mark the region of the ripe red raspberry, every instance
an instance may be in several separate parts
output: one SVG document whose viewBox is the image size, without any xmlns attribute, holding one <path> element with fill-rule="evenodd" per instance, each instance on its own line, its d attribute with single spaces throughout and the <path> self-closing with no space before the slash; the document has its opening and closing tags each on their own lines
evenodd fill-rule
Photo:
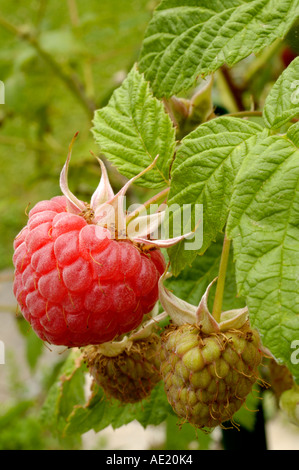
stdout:
<svg viewBox="0 0 299 470">
<path fill-rule="evenodd" d="M 29 219 L 27 224 L 15 239 L 13 262 L 15 267 L 14 292 L 22 313 L 41 339 L 50 343 L 72 347 L 109 342 L 121 335 L 137 328 L 143 320 L 144 315 L 152 310 L 158 299 L 158 281 L 165 269 L 164 258 L 157 246 L 165 247 L 173 245 L 191 234 L 167 240 L 153 240 L 148 237 L 159 227 L 165 211 L 160 210 L 152 215 L 139 215 L 146 207 L 142 205 L 142 210 L 126 214 L 124 207 L 125 193 L 132 182 L 155 166 L 156 160 L 147 168 L 127 182 L 115 196 L 109 181 L 105 166 L 100 162 L 102 173 L 99 185 L 88 204 L 77 199 L 68 188 L 67 176 L 73 139 L 66 162 L 60 176 L 60 185 L 63 195 L 38 203 L 29 213 Z"/>
<path fill-rule="evenodd" d="M 106 342 L 137 327 L 141 323 L 143 316 L 151 311 L 158 299 L 158 280 L 165 268 L 164 258 L 159 250 L 142 251 L 141 246 L 129 240 L 114 240 L 107 228 L 88 223 L 83 216 L 67 212 L 67 199 L 63 196 L 59 196 L 47 201 L 40 202 L 30 211 L 27 225 L 15 239 L 13 260 L 15 268 L 14 292 L 23 314 L 40 338 L 50 343 L 72 347 Z"/>
</svg>

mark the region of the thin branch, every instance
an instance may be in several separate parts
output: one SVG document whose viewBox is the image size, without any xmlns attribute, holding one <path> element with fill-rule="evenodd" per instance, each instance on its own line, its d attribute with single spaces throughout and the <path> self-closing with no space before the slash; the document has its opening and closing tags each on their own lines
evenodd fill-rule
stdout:
<svg viewBox="0 0 299 470">
<path fill-rule="evenodd" d="M 68 4 L 68 6 L 71 22 L 74 27 L 78 27 L 79 25 L 79 18 L 78 9 L 77 5 L 76 0 L 67 0 Z"/>
<path fill-rule="evenodd" d="M 221 68 L 220 68 L 216 71 L 215 76 L 217 87 L 220 93 L 223 98 L 223 106 L 230 112 L 238 112 L 239 110 L 235 97 L 230 88 L 223 73 Z"/>
<path fill-rule="evenodd" d="M 253 111 L 249 110 L 247 111 L 243 111 L 225 114 L 225 116 L 236 117 L 261 117 L 263 116 L 263 112 L 261 111 Z M 297 118 L 291 118 L 290 121 L 291 122 L 295 123 L 299 121 L 298 120 Z"/>
<path fill-rule="evenodd" d="M 227 66 L 222 66 L 221 69 L 222 74 L 225 80 L 230 91 L 230 93 L 234 100 L 238 109 L 241 111 L 245 110 L 244 109 L 242 94 L 243 90 L 242 90 L 237 86 L 232 77 L 230 73 L 230 71 Z"/>
<path fill-rule="evenodd" d="M 254 116 L 258 117 L 262 117 L 262 111 L 251 111 L 247 110 L 249 111 L 242 111 L 226 114 L 225 115 L 225 116 L 238 117 L 254 117 Z"/>
<path fill-rule="evenodd" d="M 68 88 L 79 101 L 83 105 L 84 109 L 88 112 L 88 114 L 92 119 L 96 107 L 95 103 L 86 96 L 84 88 L 78 76 L 73 73 L 71 74 L 66 74 L 62 69 L 60 65 L 50 54 L 43 50 L 35 38 L 31 38 L 30 43 L 44 60 L 52 69 L 56 74 L 65 84 Z"/>
<path fill-rule="evenodd" d="M 49 145 L 46 145 L 41 142 L 36 141 L 32 141 L 25 139 L 13 136 L 0 135 L 0 144 L 6 145 L 10 146 L 23 145 L 29 149 L 40 151 L 44 151 L 44 152 L 49 150 L 49 147 L 53 150 L 58 152 L 56 153 L 60 153 L 63 149 L 59 149 L 53 145 L 49 140 L 47 143 Z"/>
<path fill-rule="evenodd" d="M 35 23 L 36 30 L 39 34 L 43 19 L 45 15 L 48 4 L 48 0 L 41 0 L 38 8 L 37 15 Z"/>
<path fill-rule="evenodd" d="M 4 27 L 8 31 L 14 34 L 20 39 L 25 41 L 31 45 L 36 51 L 40 57 L 44 60 L 57 76 L 67 87 L 81 104 L 87 112 L 90 118 L 92 118 L 96 107 L 95 103 L 86 95 L 84 87 L 77 75 L 73 73 L 66 73 L 61 66 L 53 57 L 53 56 L 43 49 L 40 45 L 35 36 L 34 36 L 29 32 L 15 26 L 0 16 L 0 26 Z"/>
</svg>

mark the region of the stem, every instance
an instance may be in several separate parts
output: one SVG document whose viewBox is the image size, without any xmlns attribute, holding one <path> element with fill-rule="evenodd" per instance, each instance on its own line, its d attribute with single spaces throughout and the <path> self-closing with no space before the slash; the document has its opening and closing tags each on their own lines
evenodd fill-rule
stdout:
<svg viewBox="0 0 299 470">
<path fill-rule="evenodd" d="M 68 0 L 68 6 L 71 22 L 74 27 L 78 27 L 79 25 L 79 18 L 77 5 L 76 0 Z"/>
<path fill-rule="evenodd" d="M 132 220 L 138 216 L 141 211 L 145 208 L 147 209 L 151 204 L 156 203 L 162 199 L 166 199 L 165 198 L 168 193 L 170 189 L 168 186 L 167 188 L 161 191 L 161 192 L 154 196 L 146 202 L 144 203 L 140 209 L 137 209 L 131 213 L 127 215 L 126 220 L 126 224 L 127 224 Z"/>
<path fill-rule="evenodd" d="M 90 118 L 92 118 L 96 107 L 95 103 L 87 97 L 83 86 L 78 76 L 73 73 L 71 74 L 67 73 L 63 70 L 58 62 L 46 51 L 42 49 L 36 38 L 32 34 L 17 27 L 10 23 L 6 20 L 0 16 L 0 25 L 4 27 L 8 31 L 14 34 L 21 39 L 29 43 L 36 51 L 40 56 L 50 67 L 55 73 L 65 84 L 78 100 L 87 112 Z"/>
<path fill-rule="evenodd" d="M 222 310 L 223 294 L 224 294 L 225 280 L 228 263 L 229 258 L 230 246 L 230 241 L 225 235 L 224 239 L 219 269 L 216 291 L 213 308 L 212 314 L 216 321 L 219 323 Z"/>
<path fill-rule="evenodd" d="M 244 109 L 242 97 L 242 91 L 235 83 L 230 73 L 230 71 L 228 67 L 224 65 L 221 68 L 222 75 L 226 83 L 231 96 L 234 100 L 236 106 L 237 106 L 238 110 L 243 111 Z"/>
<path fill-rule="evenodd" d="M 177 128 L 179 127 L 179 125 L 176 119 L 169 103 L 166 98 L 163 98 L 163 103 L 166 111 L 169 115 L 172 121 L 174 127 Z"/>
<path fill-rule="evenodd" d="M 39 6 L 37 13 L 37 16 L 35 22 L 35 26 L 37 33 L 39 33 L 41 28 L 41 24 L 46 12 L 48 1 L 49 0 L 41 0 Z"/>
<path fill-rule="evenodd" d="M 252 117 L 256 116 L 258 117 L 262 117 L 262 111 L 239 111 L 241 112 L 237 112 L 226 114 L 225 115 L 225 116 L 238 117 Z"/>
<path fill-rule="evenodd" d="M 253 111 L 247 110 L 249 111 L 243 111 L 225 114 L 225 116 L 232 117 L 241 117 L 239 118 L 246 117 L 261 117 L 263 116 L 263 112 L 261 111 Z M 290 119 L 290 122 L 294 122 L 294 123 L 298 122 L 298 120 L 297 118 L 294 118 Z"/>
<path fill-rule="evenodd" d="M 12 24 L 6 21 L 4 18 L 0 17 L 0 25 L 4 27 L 6 30 L 18 36 L 20 36 L 22 37 L 24 33 L 17 28 Z"/>
</svg>

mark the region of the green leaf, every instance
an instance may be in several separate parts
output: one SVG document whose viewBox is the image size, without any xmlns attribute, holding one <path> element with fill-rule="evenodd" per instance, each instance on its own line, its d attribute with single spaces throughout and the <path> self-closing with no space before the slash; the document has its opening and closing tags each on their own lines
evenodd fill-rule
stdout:
<svg viewBox="0 0 299 470">
<path fill-rule="evenodd" d="M 269 128 L 275 129 L 279 128 L 286 123 L 292 118 L 299 114 L 299 57 L 296 57 L 280 76 L 274 85 L 266 99 L 263 112 L 263 115 L 265 123 Z"/>
<path fill-rule="evenodd" d="M 129 178 L 138 174 L 153 162 L 156 156 L 159 155 L 158 161 L 153 169 L 137 180 L 137 184 L 144 187 L 157 188 L 169 184 L 169 170 L 175 147 L 175 130 L 169 116 L 165 111 L 162 103 L 152 96 L 148 83 L 134 66 L 127 77 L 119 88 L 115 90 L 107 106 L 96 111 L 93 122 L 94 126 L 92 130 L 95 140 L 99 144 L 101 152 L 114 164 L 122 174 Z"/>
<path fill-rule="evenodd" d="M 210 445 L 213 443 L 212 438 L 210 433 L 198 432 L 194 426 L 186 422 L 187 423 L 182 424 L 177 416 L 169 415 L 166 422 L 166 436 L 165 449 L 170 450 L 191 450 L 189 449 L 198 450 L 209 450 Z"/>
<path fill-rule="evenodd" d="M 73 410 L 74 406 L 83 403 L 85 398 L 84 389 L 86 368 L 82 363 L 82 353 L 78 350 L 74 349 L 69 355 L 61 368 L 58 378 L 50 389 L 41 411 L 41 422 L 54 432 L 63 436 L 67 418 Z"/>
<path fill-rule="evenodd" d="M 190 88 L 195 84 L 196 78 L 200 75 L 204 76 L 215 71 L 224 64 L 231 66 L 235 64 L 252 53 L 257 53 L 269 45 L 277 38 L 285 36 L 298 14 L 298 0 L 254 0 L 248 1 L 236 0 L 219 2 L 215 0 L 208 1 L 182 0 L 163 0 L 156 10 L 146 32 L 139 63 L 141 71 L 145 73 L 146 79 L 150 80 L 155 94 L 160 97 L 164 96 L 168 97 Z"/>
<path fill-rule="evenodd" d="M 172 412 L 164 391 L 163 383 L 161 381 L 153 390 L 150 397 L 139 403 L 123 405 L 118 400 L 112 399 L 107 399 L 102 388 L 94 384 L 91 396 L 89 400 L 86 404 L 74 407 L 72 414 L 69 416 L 67 426 L 65 430 L 67 435 L 78 434 L 82 434 L 93 429 L 96 433 L 110 425 L 116 429 L 135 420 L 139 421 L 143 427 L 150 425 L 158 425 L 167 418 L 168 414 Z"/>
<path fill-rule="evenodd" d="M 79 434 L 83 434 L 88 431 L 92 429 L 97 432 L 109 425 L 109 419 L 105 421 L 104 427 L 102 424 L 106 406 L 105 399 L 102 389 L 96 386 L 91 396 L 89 401 L 84 405 L 80 405 L 75 407 L 69 417 L 68 422 L 65 429 L 66 435 Z"/>
<path fill-rule="evenodd" d="M 138 405 L 138 411 L 135 418 L 137 419 L 144 428 L 150 425 L 157 425 L 161 423 L 166 419 L 169 414 L 173 412 L 168 402 L 164 389 L 164 383 L 161 381 L 153 390 L 151 395 L 148 400 L 143 400 L 143 402 Z"/>
<path fill-rule="evenodd" d="M 232 238 L 236 263 L 236 275 L 238 292 L 246 297 L 252 326 L 259 330 L 264 346 L 270 350 L 278 362 L 283 363 L 289 368 L 295 379 L 299 382 L 299 369 L 292 359 L 292 342 L 298 340 L 299 324 L 299 199 L 299 149 L 284 136 L 275 135 L 261 138 L 249 149 L 236 179 L 230 205 L 230 211 L 227 227 L 228 236 Z"/>
<path fill-rule="evenodd" d="M 286 135 L 298 148 L 299 146 L 299 120 L 297 123 L 292 125 L 288 130 Z"/>
<path fill-rule="evenodd" d="M 203 124 L 183 139 L 179 148 L 173 165 L 170 191 L 167 205 L 174 208 L 169 217 L 169 223 L 184 211 L 184 205 L 190 204 L 193 210 L 198 203 L 203 205 L 203 246 L 198 250 L 186 249 L 185 240 L 168 250 L 174 275 L 178 274 L 186 265 L 190 265 L 198 252 L 203 254 L 211 243 L 222 230 L 227 218 L 229 202 L 232 190 L 232 184 L 240 166 L 243 158 L 240 148 L 246 149 L 246 142 L 262 132 L 262 128 L 255 123 L 237 118 L 223 116 Z M 184 233 L 188 233 L 190 229 L 190 218 L 185 217 Z"/>
</svg>

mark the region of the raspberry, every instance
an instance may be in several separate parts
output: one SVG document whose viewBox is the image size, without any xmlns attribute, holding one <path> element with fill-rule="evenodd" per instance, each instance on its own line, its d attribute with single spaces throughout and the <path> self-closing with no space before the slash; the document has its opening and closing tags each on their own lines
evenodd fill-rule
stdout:
<svg viewBox="0 0 299 470">
<path fill-rule="evenodd" d="M 130 240 L 112 240 L 110 232 L 102 227 L 90 224 L 81 216 L 67 212 L 67 199 L 63 196 L 39 203 L 30 211 L 28 223 L 16 239 L 13 260 L 15 268 L 14 291 L 22 312 L 39 336 L 50 343 L 72 347 L 106 342 L 137 327 L 145 314 L 150 312 L 158 299 L 157 282 L 165 266 L 159 250 L 144 251 Z"/>
<path fill-rule="evenodd" d="M 50 343 L 72 347 L 81 347 L 90 344 L 96 345 L 108 342 L 138 327 L 146 314 L 152 310 L 158 301 L 158 281 L 165 269 L 165 259 L 158 248 L 171 246 L 189 236 L 190 233 L 168 240 L 153 240 L 149 238 L 151 234 L 159 225 L 165 212 L 160 209 L 157 213 L 139 216 L 139 211 L 127 214 L 124 208 L 125 193 L 132 183 L 155 165 L 157 159 L 147 168 L 127 182 L 115 196 L 110 184 L 104 164 L 99 160 L 102 172 L 100 183 L 91 198 L 90 204 L 81 201 L 72 194 L 68 187 L 67 176 L 72 146 L 76 135 L 71 143 L 67 159 L 60 175 L 60 187 L 63 194 L 46 201 L 40 201 L 30 210 L 28 223 L 15 239 L 13 261 L 15 268 L 14 293 L 23 315 L 41 339 Z M 146 209 L 142 205 L 141 214 Z"/>
<path fill-rule="evenodd" d="M 116 399 L 123 403 L 135 403 L 140 401 L 148 396 L 154 387 L 161 379 L 159 371 L 159 357 L 158 353 L 160 345 L 160 337 L 153 333 L 149 337 L 134 342 L 131 346 L 115 356 L 109 357 L 102 353 L 101 346 L 88 346 L 84 352 L 84 357 L 90 373 L 94 380 L 104 391 L 107 397 Z"/>
<path fill-rule="evenodd" d="M 211 287 L 217 278 L 210 283 L 197 307 L 178 298 L 163 285 L 163 280 L 170 275 L 164 272 L 159 281 L 159 300 L 172 321 L 168 329 L 163 333 L 161 352 L 161 374 L 163 379 L 168 400 L 177 415 L 200 429 L 213 428 L 229 420 L 234 424 L 233 417 L 245 401 L 257 379 L 264 383 L 258 375 L 258 369 L 264 355 L 263 349 L 258 332 L 250 328 L 248 308 L 224 311 L 214 316 L 210 313 L 208 305 L 208 298 Z"/>
<path fill-rule="evenodd" d="M 260 343 L 258 334 L 250 329 L 248 322 L 239 329 L 229 329 L 224 332 L 206 334 L 202 332 L 200 327 L 188 324 L 173 328 L 163 335 L 161 353 L 161 374 L 164 381 L 167 398 L 177 415 L 183 418 L 198 428 L 213 428 L 227 420 L 231 420 L 234 414 L 243 404 L 257 378 L 257 369 L 262 359 L 262 354 L 258 347 Z"/>
</svg>

